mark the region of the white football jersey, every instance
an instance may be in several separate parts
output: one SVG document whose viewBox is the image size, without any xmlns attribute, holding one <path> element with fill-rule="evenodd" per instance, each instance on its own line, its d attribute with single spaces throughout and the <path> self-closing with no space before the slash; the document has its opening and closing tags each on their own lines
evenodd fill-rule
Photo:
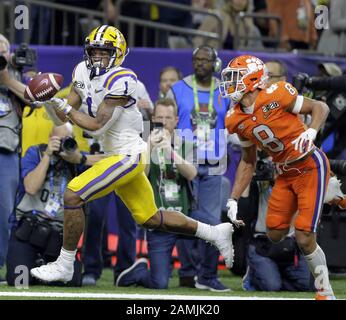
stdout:
<svg viewBox="0 0 346 320">
<path fill-rule="evenodd" d="M 129 97 L 130 98 L 126 106 L 115 108 L 123 108 L 122 113 L 114 124 L 106 131 L 101 139 L 104 152 L 108 154 L 137 154 L 146 150 L 146 144 L 139 135 L 143 132 L 143 118 L 136 105 L 137 101 L 137 76 L 132 70 L 121 67 L 115 67 L 111 69 L 103 75 L 97 76 L 90 80 L 90 71 L 86 66 L 84 60 L 76 66 L 72 76 L 74 88 L 81 98 L 82 102 L 80 110 L 92 117 L 96 117 L 98 108 L 105 98 Z"/>
</svg>

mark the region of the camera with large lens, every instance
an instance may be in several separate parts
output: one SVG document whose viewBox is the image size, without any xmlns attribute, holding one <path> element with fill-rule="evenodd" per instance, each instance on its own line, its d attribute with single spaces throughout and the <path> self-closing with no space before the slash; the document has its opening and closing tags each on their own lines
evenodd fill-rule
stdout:
<svg viewBox="0 0 346 320">
<path fill-rule="evenodd" d="M 26 43 L 21 43 L 19 47 L 14 51 L 14 54 L 12 60 L 13 64 L 17 67 L 21 68 L 25 66 L 31 67 L 35 65 L 36 63 L 36 51 L 32 49 L 30 49 Z"/>
<path fill-rule="evenodd" d="M 61 141 L 60 149 L 58 152 L 58 153 L 63 152 L 68 153 L 72 153 L 76 150 L 78 146 L 76 140 L 71 137 L 67 137 L 69 136 L 62 138 Z"/>
<path fill-rule="evenodd" d="M 299 94 L 302 94 L 304 90 L 305 89 L 307 88 L 310 78 L 310 76 L 306 73 L 298 72 L 300 73 L 295 74 L 292 79 L 292 84 L 297 90 Z"/>
<path fill-rule="evenodd" d="M 15 49 L 14 53 L 11 59 L 11 61 L 15 68 L 17 68 L 21 70 L 24 66 L 31 67 L 35 66 L 36 62 L 36 51 L 32 49 L 30 49 L 26 43 L 22 43 L 19 47 Z M 6 67 L 8 63 L 5 57 L 1 54 L 0 55 L 0 71 L 6 68 Z"/>
</svg>

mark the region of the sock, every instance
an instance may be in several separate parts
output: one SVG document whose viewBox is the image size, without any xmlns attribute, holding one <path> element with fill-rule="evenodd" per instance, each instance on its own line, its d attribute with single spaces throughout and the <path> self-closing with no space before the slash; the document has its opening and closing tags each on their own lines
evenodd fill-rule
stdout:
<svg viewBox="0 0 346 320">
<path fill-rule="evenodd" d="M 73 268 L 74 260 L 75 262 L 75 257 L 77 250 L 69 251 L 65 249 L 62 246 L 58 260 L 63 266 L 70 269 L 71 268 Z"/>
<path fill-rule="evenodd" d="M 218 233 L 213 226 L 199 222 L 198 220 L 197 222 L 197 230 L 195 236 L 199 238 L 203 239 L 207 241 L 212 241 L 217 239 Z"/>
<path fill-rule="evenodd" d="M 322 249 L 321 249 L 318 244 L 314 252 L 308 255 L 304 255 L 309 268 L 315 279 L 315 286 L 317 290 L 322 290 L 328 292 L 333 293 L 329 280 L 329 276 L 328 271 L 325 255 Z"/>
</svg>

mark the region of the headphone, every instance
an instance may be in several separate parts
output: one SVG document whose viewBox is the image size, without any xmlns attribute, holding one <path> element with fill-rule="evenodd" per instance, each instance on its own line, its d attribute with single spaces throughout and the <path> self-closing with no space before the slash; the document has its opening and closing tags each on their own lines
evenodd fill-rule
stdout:
<svg viewBox="0 0 346 320">
<path fill-rule="evenodd" d="M 202 49 L 207 50 L 210 52 L 210 56 L 211 55 L 214 62 L 213 65 L 213 72 L 215 72 L 217 73 L 221 71 L 222 65 L 222 61 L 218 56 L 216 49 L 207 45 L 202 45 L 204 46 L 197 47 L 193 52 L 193 57 L 195 56 L 198 51 Z"/>
</svg>

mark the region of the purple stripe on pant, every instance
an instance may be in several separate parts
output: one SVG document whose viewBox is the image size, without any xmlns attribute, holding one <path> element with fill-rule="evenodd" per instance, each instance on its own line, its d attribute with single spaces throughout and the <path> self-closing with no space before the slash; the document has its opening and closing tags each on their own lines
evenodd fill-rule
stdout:
<svg viewBox="0 0 346 320">
<path fill-rule="evenodd" d="M 101 175 L 97 177 L 88 183 L 88 184 L 76 193 L 80 196 L 92 187 L 99 182 L 104 179 L 115 170 L 122 165 L 128 162 L 130 158 L 130 156 L 126 156 L 125 158 L 113 165 L 109 168 Z"/>
<path fill-rule="evenodd" d="M 317 167 L 318 175 L 318 187 L 316 201 L 315 205 L 314 214 L 311 227 L 311 231 L 314 232 L 316 231 L 319 218 L 323 205 L 323 200 L 325 192 L 326 184 L 326 178 L 328 170 L 327 167 L 324 154 L 320 151 L 317 148 L 316 150 L 312 156 L 312 157 L 316 164 L 318 168 Z M 319 160 L 315 154 L 315 152 L 319 154 L 322 159 L 322 163 L 321 164 L 321 160 Z M 322 191 L 322 197 L 320 201 L 321 193 Z"/>
<path fill-rule="evenodd" d="M 122 177 L 130 172 L 136 168 L 140 161 L 140 156 L 139 154 L 134 164 L 130 167 L 117 176 L 108 183 L 102 187 L 96 190 L 89 195 L 83 200 L 86 201 L 87 201 L 93 196 L 97 193 L 102 191 L 118 180 Z"/>
</svg>

